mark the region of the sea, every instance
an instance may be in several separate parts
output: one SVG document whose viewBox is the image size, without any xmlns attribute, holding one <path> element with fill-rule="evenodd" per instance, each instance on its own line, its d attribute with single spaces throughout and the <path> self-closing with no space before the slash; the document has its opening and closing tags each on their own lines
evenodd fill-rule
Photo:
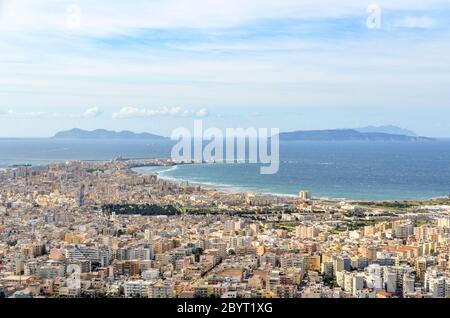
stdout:
<svg viewBox="0 0 450 318">
<path fill-rule="evenodd" d="M 135 168 L 137 172 L 144 174 L 157 173 L 163 178 L 179 181 L 186 181 L 206 187 L 232 191 L 286 195 L 297 195 L 300 190 L 310 191 L 315 198 L 322 198 L 356 200 L 395 200 L 418 199 L 422 200 L 450 195 L 450 140 L 439 140 L 430 142 L 368 142 L 364 141 L 334 142 L 293 141 L 280 143 L 280 168 L 278 173 L 273 175 L 260 175 L 260 164 L 239 163 L 233 164 L 203 164 L 183 165 L 172 167 L 151 167 Z M 89 160 L 98 161 L 111 160 L 118 157 L 134 159 L 161 158 L 169 158 L 173 143 L 169 141 L 111 140 L 24 139 L 23 139 L 0 139 L 0 169 L 25 164 L 36 166 L 45 165 L 51 162 L 63 162 L 69 160 Z"/>
</svg>

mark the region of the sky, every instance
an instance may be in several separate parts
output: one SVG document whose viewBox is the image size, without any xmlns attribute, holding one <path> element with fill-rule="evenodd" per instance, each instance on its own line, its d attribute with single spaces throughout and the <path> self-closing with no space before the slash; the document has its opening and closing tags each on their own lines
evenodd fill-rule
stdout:
<svg viewBox="0 0 450 318">
<path fill-rule="evenodd" d="M 0 0 L 0 137 L 44 137 L 71 128 L 144 131 L 168 135 L 177 127 L 192 127 L 194 119 L 201 119 L 209 127 L 257 127 L 278 128 L 282 131 L 314 129 L 355 128 L 370 125 L 395 125 L 413 130 L 421 135 L 450 138 L 450 1 L 446 0 L 238 0 L 95 0 Z"/>
</svg>

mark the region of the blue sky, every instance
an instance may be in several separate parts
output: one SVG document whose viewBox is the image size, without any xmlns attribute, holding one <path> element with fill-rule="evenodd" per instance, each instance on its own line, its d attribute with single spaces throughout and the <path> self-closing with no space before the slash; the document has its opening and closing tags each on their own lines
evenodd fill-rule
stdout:
<svg viewBox="0 0 450 318">
<path fill-rule="evenodd" d="M 283 130 L 341 128 L 393 124 L 414 130 L 420 134 L 441 137 L 450 135 L 450 2 L 446 0 L 401 0 L 379 1 L 349 0 L 330 1 L 322 0 L 160 0 L 156 1 L 78 0 L 0 0 L 0 137 L 49 136 L 59 130 L 77 127 L 88 129 L 103 128 L 153 132 L 168 135 L 176 126 L 190 127 L 194 119 L 203 119 L 206 126 L 229 127 L 274 127 Z M 371 3 L 381 10 L 381 28 L 373 29 L 367 27 L 368 7 Z"/>
</svg>

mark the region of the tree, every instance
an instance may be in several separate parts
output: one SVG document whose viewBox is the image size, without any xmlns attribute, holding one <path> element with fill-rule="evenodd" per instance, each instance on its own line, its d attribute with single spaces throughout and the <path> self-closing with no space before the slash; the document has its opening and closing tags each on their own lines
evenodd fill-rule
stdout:
<svg viewBox="0 0 450 318">
<path fill-rule="evenodd" d="M 193 253 L 194 253 L 195 258 L 195 262 L 198 262 L 196 263 L 200 262 L 200 256 L 203 255 L 204 250 L 201 248 L 196 248 Z"/>
<path fill-rule="evenodd" d="M 101 263 L 96 261 L 92 261 L 94 262 L 91 262 L 91 270 L 94 271 L 98 269 L 100 266 L 101 268 Z"/>
</svg>

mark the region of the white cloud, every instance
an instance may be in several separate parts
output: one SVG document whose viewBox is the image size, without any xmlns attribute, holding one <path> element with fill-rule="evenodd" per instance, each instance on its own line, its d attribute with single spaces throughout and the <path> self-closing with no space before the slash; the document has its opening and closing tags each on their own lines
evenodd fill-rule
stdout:
<svg viewBox="0 0 450 318">
<path fill-rule="evenodd" d="M 124 107 L 117 112 L 113 113 L 112 117 L 116 119 L 135 118 L 156 117 L 161 116 L 184 117 L 205 117 L 209 115 L 208 110 L 204 108 L 196 111 L 187 110 L 181 107 L 164 107 L 157 109 L 148 109 L 132 107 Z"/>
<path fill-rule="evenodd" d="M 402 19 L 398 20 L 394 23 L 394 26 L 399 27 L 406 28 L 410 28 L 427 29 L 434 28 L 438 26 L 438 22 L 434 19 L 430 17 L 424 16 L 420 17 L 416 17 L 410 16 L 411 17 L 406 17 Z"/>
<path fill-rule="evenodd" d="M 0 110 L 0 116 L 22 117 L 43 117 L 49 115 L 49 113 L 45 112 L 17 112 L 13 110 L 3 111 Z"/>
<path fill-rule="evenodd" d="M 209 116 L 209 111 L 205 108 L 203 108 L 196 112 L 196 117 L 205 117 Z"/>
<path fill-rule="evenodd" d="M 0 116 L 4 117 L 9 116 L 7 117 L 18 118 L 60 118 L 60 119 L 64 118 L 79 119 L 80 115 L 76 114 L 60 112 L 42 111 L 25 111 L 21 112 L 11 109 L 7 110 L 0 110 Z"/>
<path fill-rule="evenodd" d="M 64 104 L 75 109 L 73 117 L 82 118 L 84 109 L 78 105 L 100 105 L 116 110 L 115 118 L 166 116 L 172 112 L 130 107 L 120 110 L 123 105 L 194 105 L 211 109 L 230 106 L 269 105 L 339 104 L 398 103 L 395 99 L 400 97 L 403 104 L 419 104 L 426 99 L 432 99 L 444 105 L 450 93 L 440 88 L 450 82 L 448 32 L 425 37 L 419 42 L 405 34 L 400 36 L 390 29 L 385 32 L 372 32 L 365 37 L 335 36 L 332 29 L 326 38 L 315 36 L 314 25 L 310 36 L 306 30 L 305 37 L 283 33 L 283 24 L 278 19 L 289 18 L 299 20 L 317 18 L 320 29 L 321 19 L 357 16 L 361 22 L 360 29 L 355 28 L 355 34 L 365 29 L 366 6 L 373 1 L 343 0 L 333 4 L 328 0 L 203 0 L 173 0 L 133 1 L 133 6 L 126 5 L 123 1 L 7 0 L 0 27 L 27 32 L 0 32 L 0 100 L 8 100 L 8 107 L 38 104 L 55 107 Z M 412 16 L 433 16 L 435 11 L 425 12 L 449 4 L 449 0 L 381 0 L 376 2 L 388 16 L 400 17 L 398 10 L 403 10 Z M 81 29 L 58 33 L 66 29 L 66 4 L 79 3 L 81 10 Z M 107 41 L 96 42 L 95 36 L 114 33 L 136 35 L 130 39 L 124 37 L 126 46 Z M 147 28 L 160 28 L 168 30 L 166 40 L 164 30 L 162 38 L 145 35 L 147 41 L 139 41 L 140 32 Z M 424 84 L 421 100 L 409 97 L 413 87 Z M 274 25 L 266 37 L 266 28 L 258 29 L 258 23 L 265 19 Z M 231 30 L 212 29 L 202 33 L 191 28 L 238 27 Z M 193 112 L 175 111 L 176 116 L 194 116 Z M 355 95 L 356 86 L 361 93 L 350 101 L 347 97 Z M 247 22 L 257 22 L 247 29 Z M 406 21 L 409 26 L 419 24 Z"/>
<path fill-rule="evenodd" d="M 127 33 L 131 30 L 139 30 L 147 28 L 227 28 L 234 27 L 260 20 L 291 19 L 313 19 L 342 18 L 358 16 L 366 16 L 366 7 L 373 1 L 349 0 L 341 0 L 333 4 L 328 0 L 285 0 L 281 1 L 265 0 L 155 0 L 151 1 L 135 0 L 132 6 L 118 0 L 98 0 L 94 1 L 80 0 L 76 1 L 70 0 L 9 0 L 4 2 L 4 14 L 0 26 L 8 30 L 24 31 L 47 30 L 64 30 L 70 33 L 74 31 L 78 33 L 99 35 L 112 33 L 117 34 Z M 437 8 L 448 7 L 448 0 L 437 0 L 417 1 L 403 0 L 377 0 L 376 3 L 384 10 L 424 10 Z M 72 29 L 70 21 L 80 21 L 79 28 Z M 74 3 L 79 6 L 79 10 L 69 10 Z M 81 16 L 77 17 L 70 16 L 79 12 Z"/>
<path fill-rule="evenodd" d="M 87 119 L 91 119 L 97 117 L 102 114 L 101 110 L 97 107 L 93 107 L 88 109 L 84 112 L 83 117 Z"/>
</svg>

